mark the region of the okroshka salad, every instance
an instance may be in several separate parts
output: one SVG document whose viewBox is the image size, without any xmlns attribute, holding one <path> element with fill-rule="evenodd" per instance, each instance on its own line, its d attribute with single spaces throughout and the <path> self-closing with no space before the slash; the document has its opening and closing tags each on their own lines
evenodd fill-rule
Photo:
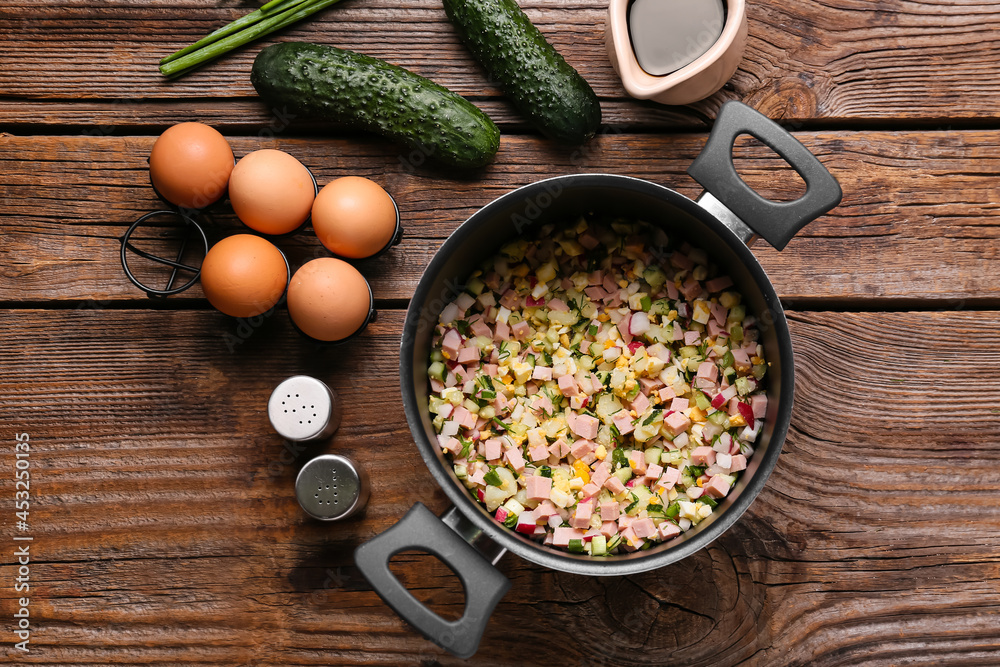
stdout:
<svg viewBox="0 0 1000 667">
<path fill-rule="evenodd" d="M 653 251 L 671 247 L 664 231 L 641 222 L 596 223 L 582 218 L 573 224 L 542 227 L 534 240 L 514 240 L 472 274 L 463 292 L 443 309 L 436 326 L 428 372 L 431 391 L 429 406 L 439 443 L 459 479 L 500 523 L 549 546 L 600 557 L 644 549 L 676 537 L 710 516 L 746 467 L 768 406 L 763 384 L 767 368 L 757 329 L 732 282 L 702 250 L 683 243 L 666 252 Z"/>
</svg>

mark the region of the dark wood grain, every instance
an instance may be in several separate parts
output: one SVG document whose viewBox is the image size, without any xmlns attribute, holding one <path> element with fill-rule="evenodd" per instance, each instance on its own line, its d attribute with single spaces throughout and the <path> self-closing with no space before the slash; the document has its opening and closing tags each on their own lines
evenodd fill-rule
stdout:
<svg viewBox="0 0 1000 667">
<path fill-rule="evenodd" d="M 691 108 L 662 114 L 640 105 L 617 105 L 626 95 L 607 58 L 604 43 L 605 1 L 590 0 L 568 3 L 553 0 L 522 2 L 527 14 L 608 103 L 610 122 L 699 125 L 727 98 L 743 99 L 774 117 L 795 120 L 919 119 L 936 123 L 944 119 L 995 119 L 1000 111 L 1000 79 L 993 75 L 1000 55 L 1000 7 L 975 0 L 947 2 L 889 0 L 872 4 L 861 0 L 762 2 L 749 3 L 749 42 L 743 64 L 724 91 Z M 176 82 L 165 81 L 156 70 L 158 59 L 233 19 L 254 5 L 236 1 L 150 3 L 119 0 L 37 2 L 22 0 L 8 4 L 0 21 L 0 32 L 6 36 L 0 58 L 0 91 L 16 100 L 53 100 L 57 105 L 8 107 L 0 117 L 4 122 L 81 122 L 73 107 L 57 102 L 75 100 L 195 100 L 222 124 L 246 124 L 239 101 L 253 95 L 247 74 L 259 45 L 250 46 L 228 58 Z M 348 0 L 289 30 L 276 39 L 316 41 L 361 51 L 403 65 L 477 100 L 497 98 L 498 93 L 460 45 L 439 4 L 401 0 Z M 157 113 L 132 114 L 113 107 L 95 107 L 93 119 L 85 124 L 158 123 Z M 504 102 L 498 112 L 500 122 L 519 122 Z"/>
<path fill-rule="evenodd" d="M 995 278 L 999 255 L 1000 145 L 995 131 L 1000 112 L 1000 5 L 976 0 L 800 0 L 749 2 L 749 44 L 740 68 L 722 92 L 689 107 L 668 107 L 627 98 L 604 53 L 605 0 L 528 0 L 520 5 L 600 95 L 606 132 L 582 149 L 560 149 L 536 135 L 461 47 L 438 1 L 346 0 L 313 19 L 174 82 L 156 73 L 157 59 L 260 4 L 250 0 L 13 0 L 0 9 L 0 464 L 0 663 L 22 665 L 488 665 L 803 667 L 1000 664 L 1000 385 L 1000 283 Z M 420 637 L 384 605 L 353 565 L 354 547 L 392 525 L 418 499 L 440 515 L 448 503 L 418 456 L 402 413 L 397 371 L 402 308 L 433 253 L 462 220 L 502 193 L 541 178 L 568 173 L 609 172 L 646 178 L 694 197 L 701 190 L 685 174 L 723 100 L 740 99 L 785 123 L 841 181 L 846 199 L 835 211 L 805 228 L 780 254 L 762 244 L 754 250 L 787 306 L 796 355 L 796 400 L 791 429 L 775 471 L 749 511 L 722 538 L 684 561 L 642 575 L 607 579 L 562 575 L 507 555 L 498 566 L 512 581 L 474 660 L 464 664 Z M 146 300 L 118 270 L 118 238 L 132 219 L 159 205 L 148 185 L 145 158 L 157 133 L 186 119 L 212 123 L 230 138 L 238 155 L 260 147 L 284 147 L 313 169 L 321 182 L 347 174 L 370 176 L 396 195 L 404 218 L 405 241 L 382 258 L 358 264 L 373 284 L 381 316 L 358 340 L 339 348 L 317 348 L 294 333 L 282 309 L 256 323 L 237 323 L 208 308 L 198 288 L 160 304 Z M 257 50 L 270 41 L 295 39 L 335 44 L 399 63 L 465 94 L 500 124 L 504 136 L 496 163 L 478 173 L 458 174 L 435 168 L 379 139 L 267 108 L 255 96 L 247 75 Z M 346 400 L 343 426 L 334 441 L 299 449 L 285 444 L 269 429 L 264 406 L 272 387 L 293 372 L 321 376 Z M 293 497 L 294 475 L 307 459 L 325 450 L 348 454 L 373 474 L 373 495 L 364 516 L 330 526 L 306 519 Z M 31 434 L 32 653 L 13 650 L 14 544 L 14 433 Z M 452 573 L 427 555 L 403 554 L 394 569 L 420 598 L 448 616 L 461 614 L 464 593 Z M 787 200 L 802 190 L 777 158 L 762 146 L 740 141 L 737 150 L 742 176 L 769 197 Z M 321 252 L 309 230 L 278 241 L 296 266 Z M 222 206 L 208 226 L 213 239 L 241 228 Z"/>
<path fill-rule="evenodd" d="M 382 603 L 354 569 L 353 547 L 394 523 L 416 499 L 440 513 L 447 505 L 413 447 L 400 407 L 396 368 L 401 312 L 388 311 L 358 340 L 343 348 L 318 349 L 298 338 L 280 313 L 230 351 L 224 338 L 233 322 L 211 311 L 10 310 L 1 320 L 0 421 L 5 424 L 3 466 L 11 465 L 13 432 L 31 433 L 34 650 L 26 659 L 5 646 L 0 654 L 21 664 L 405 665 L 462 664 L 414 634 Z M 928 661 L 941 665 L 990 664 L 999 660 L 1000 473 L 995 465 L 1000 435 L 1000 392 L 995 381 L 1000 335 L 995 312 L 919 313 L 790 313 L 798 386 L 791 433 L 768 485 L 739 523 L 710 547 L 679 563 L 642 575 L 609 579 L 563 575 L 508 556 L 499 565 L 514 585 L 495 613 L 474 665 L 886 665 Z M 346 402 L 343 426 L 333 441 L 293 455 L 269 429 L 263 408 L 272 386 L 294 372 L 308 372 L 329 382 Z M 363 518 L 326 526 L 306 519 L 291 494 L 295 470 L 306 458 L 327 449 L 352 456 L 373 474 L 373 497 Z M 463 593 L 450 575 L 421 558 L 406 558 L 399 572 L 440 607 L 458 612 Z M 0 585 L 0 610 L 9 618 L 14 593 Z M 10 499 L 13 481 L 0 477 L 0 495 Z M 9 581 L 14 569 L 5 555 L 0 580 Z"/>
<path fill-rule="evenodd" d="M 994 132 L 842 132 L 797 134 L 840 180 L 846 196 L 841 206 L 805 228 L 780 254 L 762 243 L 754 250 L 785 300 L 844 302 L 874 299 L 904 303 L 932 302 L 948 308 L 1000 297 L 1000 285 L 992 277 L 1000 251 L 1000 230 L 995 223 L 1000 180 L 1000 146 Z M 142 136 L 72 136 L 47 138 L 0 136 L 0 195 L 5 238 L 0 253 L 0 300 L 37 302 L 44 300 L 133 300 L 145 298 L 124 277 L 119 267 L 117 239 L 140 214 L 162 207 L 149 186 L 146 159 L 154 138 Z M 237 156 L 261 147 L 278 146 L 291 152 L 312 168 L 321 183 L 342 175 L 365 175 L 383 183 L 398 201 L 404 224 L 404 242 L 384 256 L 361 264 L 379 299 L 408 298 L 431 256 L 454 229 L 480 207 L 509 190 L 545 177 L 569 173 L 602 172 L 632 175 L 668 185 L 693 198 L 702 190 L 684 172 L 705 143 L 702 135 L 635 135 L 605 134 L 581 149 L 560 149 L 533 137 L 505 136 L 496 162 L 476 175 L 459 175 L 409 163 L 410 155 L 377 138 L 328 139 L 232 137 Z M 770 197 L 781 200 L 797 196 L 800 180 L 768 148 L 741 144 L 737 162 L 746 180 Z M 324 251 L 309 229 L 277 242 L 297 265 Z M 239 222 L 223 207 L 208 228 L 214 239 L 242 228 Z M 201 296 L 195 287 L 180 300 Z"/>
</svg>

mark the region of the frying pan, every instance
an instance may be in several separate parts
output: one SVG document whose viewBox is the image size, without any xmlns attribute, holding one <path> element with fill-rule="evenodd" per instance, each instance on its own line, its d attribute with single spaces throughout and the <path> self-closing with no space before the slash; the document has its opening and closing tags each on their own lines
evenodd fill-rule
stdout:
<svg viewBox="0 0 1000 667">
<path fill-rule="evenodd" d="M 728 102 L 722 108 L 705 147 L 687 172 L 707 190 L 695 202 L 671 189 L 644 180 L 609 174 L 568 175 L 535 182 L 500 197 L 471 216 L 445 241 L 424 272 L 408 308 L 401 341 L 400 376 L 405 415 L 422 458 L 453 505 L 440 519 L 419 502 L 395 525 L 356 549 L 356 565 L 388 605 L 429 639 L 459 657 L 471 657 L 477 649 L 492 610 L 511 584 L 494 566 L 506 550 L 539 565 L 569 573 L 604 576 L 632 574 L 662 567 L 686 557 L 715 540 L 741 516 L 761 490 L 775 465 L 790 422 L 794 390 L 792 346 L 785 316 L 773 287 L 748 245 L 757 234 L 779 250 L 806 224 L 838 205 L 843 194 L 836 180 L 806 148 L 783 128 L 739 102 Z M 760 340 L 769 363 L 765 422 L 746 470 L 710 518 L 672 540 L 643 551 L 603 558 L 558 551 L 528 539 L 498 523 L 455 477 L 438 444 L 428 408 L 427 368 L 434 326 L 443 307 L 463 291 L 465 278 L 485 259 L 495 254 L 504 243 L 545 223 L 573 219 L 581 215 L 603 215 L 639 219 L 658 225 L 672 238 L 684 239 L 704 249 L 730 276 L 760 324 Z M 422 550 L 437 556 L 456 573 L 465 588 L 466 602 L 463 617 L 452 622 L 439 617 L 411 595 L 389 570 L 389 558 L 404 550 Z M 733 166 L 732 151 L 736 137 L 743 134 L 754 136 L 784 158 L 804 180 L 808 189 L 797 201 L 777 203 L 764 199 L 744 183 Z"/>
</svg>

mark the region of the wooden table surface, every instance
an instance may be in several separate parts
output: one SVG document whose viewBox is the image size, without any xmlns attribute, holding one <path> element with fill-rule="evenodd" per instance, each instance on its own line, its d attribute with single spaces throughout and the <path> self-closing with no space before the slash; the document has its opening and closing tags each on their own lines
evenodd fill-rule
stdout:
<svg viewBox="0 0 1000 667">
<path fill-rule="evenodd" d="M 589 578 L 553 572 L 508 555 L 498 565 L 514 585 L 495 611 L 474 665 L 1000 665 L 1000 249 L 1000 5 L 980 0 L 750 0 L 748 48 L 740 69 L 723 91 L 691 107 L 666 107 L 627 98 L 604 51 L 605 0 L 525 0 L 521 6 L 601 96 L 605 130 L 582 149 L 561 149 L 532 132 L 469 58 L 434 0 L 347 0 L 276 38 L 323 42 L 389 59 L 466 95 L 496 120 L 504 135 L 494 164 L 463 176 L 407 161 L 407 152 L 385 141 L 271 111 L 255 97 L 248 75 L 260 42 L 175 82 L 159 77 L 157 59 L 258 5 L 248 0 L 11 0 L 0 11 L 0 308 L 0 663 L 51 665 L 453 665 L 462 663 L 419 636 L 382 603 L 353 565 L 353 548 L 394 524 L 417 499 L 439 514 L 448 507 L 414 447 L 401 407 L 396 365 L 403 313 L 421 272 L 442 241 L 470 214 L 500 194 L 543 177 L 580 172 L 609 172 L 646 178 L 694 197 L 700 189 L 685 173 L 722 101 L 740 99 L 785 124 L 840 179 L 845 195 L 841 206 L 804 229 L 781 254 L 763 245 L 754 248 L 787 308 L 796 356 L 797 394 L 790 434 L 768 485 L 739 523 L 704 551 L 658 571 L 630 577 Z M 404 242 L 384 257 L 358 264 L 373 284 L 380 319 L 344 348 L 317 348 L 295 335 L 283 310 L 248 327 L 211 310 L 198 288 L 163 302 L 149 301 L 126 280 L 118 265 L 119 237 L 136 216 L 159 207 L 147 181 L 146 158 L 156 136 L 174 122 L 210 123 L 228 136 L 237 154 L 275 146 L 297 155 L 323 182 L 347 174 L 371 176 L 396 196 L 405 226 Z M 325 450 L 346 453 L 372 473 L 371 502 L 364 517 L 330 526 L 306 519 L 293 497 L 295 471 L 310 457 Z M 276 383 L 297 372 L 322 377 L 347 403 L 341 432 L 329 443 L 292 449 L 270 430 L 264 408 Z M 464 603 L 461 585 L 430 556 L 401 556 L 397 574 L 437 610 L 457 617 Z M 785 165 L 765 148 L 748 143 L 738 147 L 740 173 L 770 197 L 788 199 L 798 190 Z M 30 516 L 24 528 L 15 516 L 15 433 L 30 434 Z M 280 242 L 296 266 L 321 252 L 314 234 L 303 232 Z M 30 653 L 13 648 L 20 597 L 30 598 Z M 30 543 L 30 593 L 16 592 L 16 549 Z M 232 215 L 220 215 L 218 235 L 240 228 Z"/>
</svg>

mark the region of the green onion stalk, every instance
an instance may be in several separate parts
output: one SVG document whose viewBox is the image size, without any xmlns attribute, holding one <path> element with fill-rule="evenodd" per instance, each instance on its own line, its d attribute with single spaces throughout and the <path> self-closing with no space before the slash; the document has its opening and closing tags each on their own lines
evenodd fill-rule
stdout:
<svg viewBox="0 0 1000 667">
<path fill-rule="evenodd" d="M 271 0 L 260 8 L 213 32 L 194 43 L 160 60 L 159 70 L 162 74 L 171 78 L 180 76 L 239 47 L 297 22 L 340 1 L 338 0 Z"/>
</svg>

